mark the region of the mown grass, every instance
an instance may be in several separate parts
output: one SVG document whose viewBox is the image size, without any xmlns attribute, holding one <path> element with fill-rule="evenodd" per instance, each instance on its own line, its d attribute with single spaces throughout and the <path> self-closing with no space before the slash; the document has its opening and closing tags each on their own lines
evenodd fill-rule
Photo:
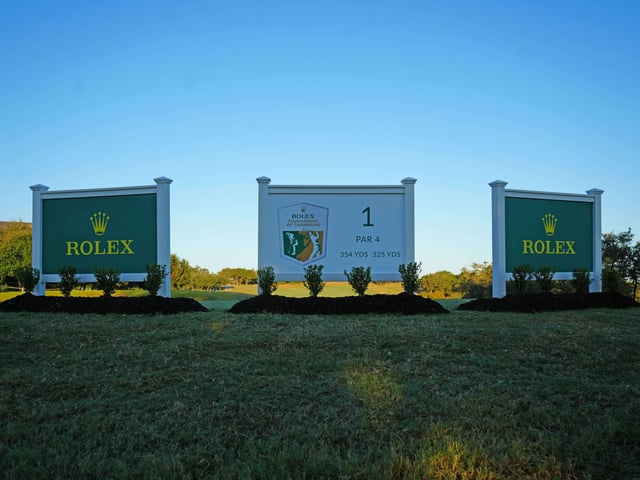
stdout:
<svg viewBox="0 0 640 480">
<path fill-rule="evenodd" d="M 337 316 L 232 315 L 224 312 L 155 316 L 32 314 L 0 314 L 0 476 L 7 479 L 72 478 L 165 478 L 554 479 L 639 479 L 640 473 L 640 309 L 620 311 L 598 310 L 537 315 L 457 312 L 442 316 Z"/>
</svg>

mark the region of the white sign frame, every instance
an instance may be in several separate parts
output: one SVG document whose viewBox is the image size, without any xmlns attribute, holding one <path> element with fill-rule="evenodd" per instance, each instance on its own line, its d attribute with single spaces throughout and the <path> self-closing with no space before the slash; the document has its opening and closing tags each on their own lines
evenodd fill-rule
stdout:
<svg viewBox="0 0 640 480">
<path fill-rule="evenodd" d="M 257 180 L 259 188 L 258 229 L 258 268 L 273 266 L 278 281 L 304 281 L 304 267 L 310 264 L 325 265 L 322 275 L 325 281 L 346 281 L 345 270 L 350 271 L 353 266 L 371 266 L 372 281 L 402 281 L 398 269 L 399 265 L 415 261 L 415 202 L 414 187 L 417 180 L 409 177 L 402 180 L 400 185 L 271 185 L 271 178 L 260 176 Z M 307 259 L 286 258 L 285 246 L 288 224 L 291 228 L 305 229 L 308 249 L 316 246 L 309 235 L 323 233 L 325 242 L 315 258 L 311 252 Z M 344 229 L 344 211 L 357 201 L 356 213 L 366 219 L 359 233 L 352 232 L 354 243 L 357 236 L 362 249 L 346 244 L 344 238 L 349 234 L 336 235 L 336 231 Z M 366 210 L 368 204 L 373 201 L 378 205 L 383 204 L 387 210 L 384 220 L 378 225 L 371 224 L 367 217 L 371 212 Z M 381 247 L 374 261 L 371 248 Z M 323 211 L 329 205 L 327 220 L 323 225 L 325 215 Z M 369 256 L 363 257 L 354 256 L 366 252 Z M 390 225 L 397 227 L 397 231 L 390 231 Z M 339 254 L 352 255 L 340 259 Z M 375 231 L 379 238 L 374 235 L 366 235 Z M 388 243 L 382 235 L 388 235 Z M 376 227 L 368 230 L 363 226 Z M 386 258 L 387 252 L 394 257 Z M 384 268 L 376 268 L 376 263 Z"/>
<path fill-rule="evenodd" d="M 170 189 L 171 179 L 164 177 L 154 178 L 156 185 L 125 187 L 50 191 L 48 186 L 40 184 L 30 186 L 32 193 L 32 267 L 42 272 L 43 260 L 43 225 L 42 206 L 44 200 L 52 199 L 135 195 L 156 193 L 157 231 L 157 264 L 166 266 L 167 275 L 161 285 L 158 295 L 171 298 L 170 233 Z M 57 274 L 41 274 L 39 282 L 35 288 L 33 294 L 39 296 L 46 295 L 46 283 L 58 283 L 61 277 Z M 120 274 L 120 280 L 124 282 L 140 282 L 146 278 L 148 272 L 134 272 Z M 95 275 L 86 273 L 76 275 L 81 282 L 95 282 Z"/>
<path fill-rule="evenodd" d="M 506 189 L 507 182 L 500 180 L 496 180 L 488 184 L 492 189 L 492 294 L 494 298 L 500 298 L 506 295 L 506 282 L 512 279 L 512 274 L 506 272 L 506 230 L 505 197 L 583 202 L 593 202 L 593 270 L 590 274 L 589 292 L 602 292 L 602 262 L 601 255 L 602 243 L 601 198 L 604 190 L 594 188 L 589 190 L 584 194 L 579 194 Z M 572 280 L 572 272 L 557 272 L 554 276 L 554 280 Z"/>
</svg>

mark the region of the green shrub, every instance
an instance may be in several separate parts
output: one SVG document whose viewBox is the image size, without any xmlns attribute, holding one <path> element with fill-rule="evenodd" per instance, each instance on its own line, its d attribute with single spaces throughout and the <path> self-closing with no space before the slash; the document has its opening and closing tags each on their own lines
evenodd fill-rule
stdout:
<svg viewBox="0 0 640 480">
<path fill-rule="evenodd" d="M 96 278 L 96 285 L 97 289 L 102 290 L 105 297 L 110 297 L 115 291 L 118 285 L 120 280 L 120 276 L 119 272 L 113 269 L 107 270 L 102 268 L 100 269 L 95 269 L 94 274 Z"/>
<path fill-rule="evenodd" d="M 371 281 L 371 267 L 359 266 L 361 267 L 353 267 L 350 273 L 345 270 L 344 273 L 349 283 L 354 291 L 360 296 L 364 296 L 369 284 Z"/>
<path fill-rule="evenodd" d="M 147 272 L 147 276 L 145 278 L 142 283 L 143 288 L 148 291 L 151 296 L 156 296 L 164 280 L 167 275 L 167 269 L 166 265 L 151 264 L 145 266 Z"/>
<path fill-rule="evenodd" d="M 30 293 L 34 290 L 38 283 L 40 279 L 40 272 L 38 269 L 27 266 L 23 266 L 17 268 L 15 272 L 15 277 L 17 278 L 19 285 L 23 288 L 25 292 Z"/>
<path fill-rule="evenodd" d="M 260 289 L 262 295 L 266 295 L 268 296 L 275 292 L 278 286 L 277 282 L 275 282 L 275 273 L 273 267 L 269 266 L 264 266 L 258 270 L 258 285 Z"/>
<path fill-rule="evenodd" d="M 550 293 L 553 287 L 553 278 L 555 271 L 551 267 L 547 266 L 541 266 L 533 274 L 538 285 L 541 291 L 545 293 Z"/>
<path fill-rule="evenodd" d="M 310 296 L 317 297 L 323 289 L 326 283 L 322 281 L 322 275 L 323 265 L 310 265 L 304 268 L 304 272 L 305 272 L 303 285 L 309 290 Z"/>
<path fill-rule="evenodd" d="M 401 276 L 402 280 L 403 288 L 404 292 L 412 295 L 418 293 L 420 289 L 420 282 L 421 262 L 418 263 L 414 262 L 410 262 L 407 264 L 401 264 L 399 267 L 399 272 Z"/>
<path fill-rule="evenodd" d="M 514 266 L 512 274 L 512 280 L 510 282 L 513 286 L 517 294 L 522 294 L 526 292 L 527 288 L 528 281 L 532 279 L 531 266 L 527 264 L 522 265 Z"/>
<path fill-rule="evenodd" d="M 587 294 L 589 291 L 589 286 L 591 281 L 590 276 L 589 270 L 585 269 L 577 269 L 572 271 L 572 279 L 571 284 L 575 293 L 578 294 Z"/>
<path fill-rule="evenodd" d="M 602 288 L 604 292 L 615 293 L 621 293 L 624 283 L 623 279 L 619 272 L 612 268 L 605 268 L 602 272 Z"/>
<path fill-rule="evenodd" d="M 59 271 L 60 280 L 59 284 L 61 292 L 65 298 L 69 298 L 73 289 L 79 285 L 79 280 L 76 275 L 76 271 L 75 267 L 71 266 L 62 266 Z"/>
</svg>

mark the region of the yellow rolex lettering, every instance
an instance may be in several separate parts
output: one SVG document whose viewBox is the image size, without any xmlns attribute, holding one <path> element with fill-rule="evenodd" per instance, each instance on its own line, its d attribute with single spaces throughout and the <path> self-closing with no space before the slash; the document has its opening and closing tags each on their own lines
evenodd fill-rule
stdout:
<svg viewBox="0 0 640 480">
<path fill-rule="evenodd" d="M 93 252 L 93 244 L 91 241 L 85 240 L 80 245 L 80 253 L 85 256 L 91 255 Z"/>
<path fill-rule="evenodd" d="M 556 252 L 556 251 L 551 249 L 551 242 L 550 240 L 546 240 L 545 242 L 546 248 L 545 253 L 548 254 L 555 254 Z"/>
<path fill-rule="evenodd" d="M 554 240 L 556 241 L 548 240 L 526 240 L 522 240 L 522 254 L 524 255 L 528 254 L 547 255 L 575 255 L 576 253 L 574 247 L 576 241 Z"/>
<path fill-rule="evenodd" d="M 131 248 L 131 244 L 134 240 L 120 240 L 120 244 L 121 243 L 123 248 L 121 252 L 121 254 L 134 254 L 134 252 Z"/>
<path fill-rule="evenodd" d="M 103 244 L 103 240 L 85 240 L 81 242 L 77 241 L 66 241 L 66 256 L 72 256 L 109 255 L 121 255 L 125 254 L 134 255 L 135 253 L 132 247 L 134 239 L 130 239 L 126 240 L 106 240 Z"/>
<path fill-rule="evenodd" d="M 119 250 L 118 248 L 119 244 L 119 240 L 108 240 L 107 243 L 107 255 L 110 255 L 119 254 Z"/>
<path fill-rule="evenodd" d="M 73 255 L 79 255 L 78 248 L 78 242 L 74 241 L 68 241 L 66 242 L 67 246 L 67 251 L 66 255 L 68 256 Z"/>
<path fill-rule="evenodd" d="M 104 249 L 100 250 L 101 244 L 102 243 L 98 240 L 95 240 L 94 242 L 95 246 L 94 255 L 103 255 L 106 253 Z"/>
</svg>

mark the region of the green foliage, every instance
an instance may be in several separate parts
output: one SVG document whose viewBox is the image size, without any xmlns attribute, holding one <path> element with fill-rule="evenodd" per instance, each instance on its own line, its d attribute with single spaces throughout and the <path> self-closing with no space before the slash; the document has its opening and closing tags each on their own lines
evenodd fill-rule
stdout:
<svg viewBox="0 0 640 480">
<path fill-rule="evenodd" d="M 240 268 L 225 268 L 216 274 L 203 267 L 195 266 L 191 266 L 187 260 L 179 258 L 176 254 L 171 254 L 171 284 L 173 290 L 187 289 L 196 290 L 212 290 L 231 285 L 236 286 L 253 284 L 257 284 L 257 273 L 255 270 Z"/>
<path fill-rule="evenodd" d="M 458 277 L 458 283 L 457 290 L 461 293 L 463 298 L 487 298 L 492 296 L 492 264 L 486 261 L 482 263 L 473 262 L 470 268 L 463 267 Z"/>
<path fill-rule="evenodd" d="M 146 266 L 147 275 L 142 283 L 143 288 L 148 291 L 151 296 L 156 296 L 164 280 L 167 275 L 166 265 L 151 264 Z"/>
<path fill-rule="evenodd" d="M 243 268 L 224 268 L 217 273 L 217 275 L 222 278 L 223 284 L 237 286 L 241 285 L 256 284 L 257 282 L 257 273 L 255 270 Z"/>
<path fill-rule="evenodd" d="M 420 282 L 421 262 L 410 262 L 407 264 L 401 264 L 399 267 L 399 272 L 401 276 L 402 280 L 403 288 L 404 292 L 412 295 L 417 293 L 419 290 L 421 285 Z"/>
<path fill-rule="evenodd" d="M 516 293 L 521 294 L 525 293 L 527 289 L 528 283 L 533 277 L 531 271 L 531 266 L 527 264 L 522 265 L 514 266 L 512 274 L 512 280 L 509 281 L 513 286 Z"/>
<path fill-rule="evenodd" d="M 550 293 L 553 287 L 553 277 L 555 272 L 552 267 L 546 266 L 540 266 L 533 274 L 533 275 L 540 290 L 545 293 Z"/>
<path fill-rule="evenodd" d="M 354 291 L 360 296 L 364 296 L 369 284 L 371 281 L 371 267 L 359 266 L 361 267 L 353 267 L 350 273 L 345 270 L 344 273 L 349 283 Z"/>
<path fill-rule="evenodd" d="M 602 272 L 602 288 L 604 292 L 615 293 L 620 293 L 624 286 L 624 281 L 619 271 L 613 268 L 604 268 Z"/>
<path fill-rule="evenodd" d="M 0 227 L 0 283 L 16 282 L 15 272 L 20 267 L 31 267 L 32 242 L 31 233 L 31 225 L 23 222 L 8 222 Z"/>
<path fill-rule="evenodd" d="M 438 272 L 426 274 L 420 278 L 420 289 L 424 294 L 430 298 L 446 299 L 449 298 L 461 298 L 462 294 L 460 286 L 459 276 L 447 271 L 438 271 Z"/>
<path fill-rule="evenodd" d="M 275 280 L 275 273 L 273 267 L 269 266 L 264 266 L 258 270 L 258 285 L 262 295 L 270 295 L 277 290 L 278 284 Z"/>
<path fill-rule="evenodd" d="M 590 277 L 590 273 L 588 269 L 577 269 L 573 270 L 571 284 L 575 293 L 578 294 L 587 294 L 589 291 L 589 286 L 591 281 Z"/>
<path fill-rule="evenodd" d="M 182 259 L 175 254 L 170 254 L 171 280 L 172 290 L 186 289 L 191 287 L 191 282 L 192 268 L 186 259 Z"/>
<path fill-rule="evenodd" d="M 492 265 L 487 261 L 480 263 L 475 262 L 469 267 L 463 267 L 458 275 L 454 274 L 448 271 L 441 271 L 424 275 L 420 280 L 421 284 L 421 289 L 428 297 L 441 299 L 452 298 L 486 298 L 491 296 L 492 280 Z"/>
<path fill-rule="evenodd" d="M 615 291 L 625 294 L 630 294 L 635 298 L 637 294 L 640 281 L 640 242 L 633 243 L 634 235 L 629 228 L 627 231 L 619 233 L 607 233 L 602 235 L 602 243 L 603 289 L 607 291 Z M 610 271 L 611 270 L 618 272 L 618 279 Z M 607 287 L 604 286 L 605 282 L 607 282 Z M 607 277 L 605 280 L 605 270 Z"/>
<path fill-rule="evenodd" d="M 629 276 L 631 281 L 633 293 L 632 292 L 633 298 L 638 299 L 638 287 L 640 283 L 640 242 L 636 242 L 632 250 L 631 255 L 631 260 L 629 270 Z"/>
<path fill-rule="evenodd" d="M 79 280 L 76 275 L 76 271 L 75 267 L 71 266 L 64 266 L 60 268 L 59 273 L 60 279 L 59 286 L 62 293 L 65 298 L 69 298 L 73 289 L 79 285 Z"/>
<path fill-rule="evenodd" d="M 98 290 L 102 290 L 105 297 L 110 297 L 115 291 L 120 281 L 120 276 L 119 272 L 113 269 L 95 269 L 94 274 L 96 278 L 96 286 Z"/>
<path fill-rule="evenodd" d="M 17 279 L 19 284 L 26 292 L 30 293 L 34 290 L 38 283 L 40 279 L 40 272 L 38 269 L 27 266 L 19 266 L 15 271 L 15 276 Z"/>
<path fill-rule="evenodd" d="M 322 279 L 322 273 L 324 266 L 322 265 L 310 265 L 304 268 L 304 279 L 303 285 L 309 290 L 309 295 L 316 298 L 325 286 L 325 282 Z"/>
</svg>

